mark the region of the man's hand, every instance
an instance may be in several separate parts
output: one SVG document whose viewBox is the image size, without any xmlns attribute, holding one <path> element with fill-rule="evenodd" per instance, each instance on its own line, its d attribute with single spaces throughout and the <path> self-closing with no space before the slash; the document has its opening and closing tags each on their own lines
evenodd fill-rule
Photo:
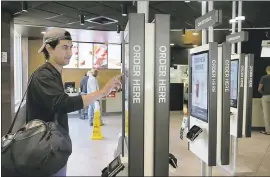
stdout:
<svg viewBox="0 0 270 177">
<path fill-rule="evenodd" d="M 104 97 L 105 96 L 106 96 L 114 89 L 119 90 L 117 89 L 121 88 L 121 78 L 123 74 L 119 75 L 118 75 L 114 77 L 100 90 Z"/>
</svg>

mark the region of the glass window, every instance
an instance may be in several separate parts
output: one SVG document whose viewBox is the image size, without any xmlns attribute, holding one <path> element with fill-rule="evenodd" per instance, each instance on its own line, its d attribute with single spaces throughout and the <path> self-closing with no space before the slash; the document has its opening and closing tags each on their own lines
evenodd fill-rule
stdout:
<svg viewBox="0 0 270 177">
<path fill-rule="evenodd" d="M 111 44 L 109 44 L 108 47 L 108 69 L 121 69 L 121 45 Z"/>
<path fill-rule="evenodd" d="M 14 32 L 14 95 L 15 107 L 16 109 L 16 105 L 19 104 L 22 98 L 22 62 L 22 58 L 21 41 L 21 37 L 15 30 Z"/>
</svg>

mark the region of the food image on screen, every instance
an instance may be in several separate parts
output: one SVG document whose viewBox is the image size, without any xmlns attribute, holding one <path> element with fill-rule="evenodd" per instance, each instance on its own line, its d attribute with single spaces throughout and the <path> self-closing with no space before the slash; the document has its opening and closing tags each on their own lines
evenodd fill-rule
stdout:
<svg viewBox="0 0 270 177">
<path fill-rule="evenodd" d="M 121 45 L 111 44 L 109 44 L 108 47 L 108 69 L 121 69 Z"/>
<path fill-rule="evenodd" d="M 91 69 L 93 66 L 93 44 L 89 43 L 79 43 L 79 68 L 84 68 Z"/>
<path fill-rule="evenodd" d="M 232 60 L 231 63 L 231 78 L 230 95 L 230 106 L 236 108 L 237 108 L 237 104 L 238 90 L 238 66 L 239 60 Z"/>
<path fill-rule="evenodd" d="M 73 42 L 72 45 L 72 55 L 71 57 L 68 65 L 64 66 L 64 68 L 78 68 L 79 59 L 78 54 L 78 43 Z"/>
<path fill-rule="evenodd" d="M 192 55 L 192 104 L 191 115 L 194 117 L 206 122 L 208 122 L 208 53 L 202 53 L 200 54 L 196 54 Z"/>
<path fill-rule="evenodd" d="M 108 53 L 108 49 L 106 44 L 94 44 L 94 52 L 93 50 L 94 56 L 94 68 L 98 69 L 101 68 L 108 68 L 108 63 L 107 59 Z"/>
<path fill-rule="evenodd" d="M 124 70 L 125 74 L 124 72 L 125 76 L 125 109 L 127 112 L 128 108 L 128 92 L 129 94 L 128 90 L 129 92 L 128 88 L 129 90 L 128 86 L 129 78 L 128 80 L 129 68 L 129 44 L 125 44 L 125 72 Z"/>
</svg>

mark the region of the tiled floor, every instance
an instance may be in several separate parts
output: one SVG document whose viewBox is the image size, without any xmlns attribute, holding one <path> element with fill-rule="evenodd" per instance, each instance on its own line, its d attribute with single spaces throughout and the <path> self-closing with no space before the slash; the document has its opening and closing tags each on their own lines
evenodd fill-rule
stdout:
<svg viewBox="0 0 270 177">
<path fill-rule="evenodd" d="M 73 153 L 69 159 L 67 175 L 70 176 L 98 176 L 101 174 L 101 170 L 113 159 L 114 150 L 117 144 L 118 135 L 121 131 L 121 117 L 120 116 L 108 116 L 104 118 L 106 126 L 102 127 L 102 134 L 105 138 L 102 140 L 94 141 L 90 139 L 91 133 L 92 133 L 87 120 L 81 120 L 77 118 L 70 118 L 69 120 L 70 132 L 73 143 Z M 239 161 L 254 172 L 253 176 L 270 176 L 270 136 L 266 136 L 262 135 L 255 131 L 250 139 L 241 139 L 239 142 Z M 191 152 L 187 150 L 187 141 L 179 139 L 179 129 L 181 124 L 182 118 L 181 114 L 178 112 L 171 112 L 171 119 L 170 146 L 170 152 L 174 154 L 178 159 L 178 168 L 175 173 L 171 173 L 170 176 L 196 176 L 200 175 L 200 161 Z M 213 170 L 213 176 L 230 176 L 218 167 L 214 167 Z"/>
</svg>

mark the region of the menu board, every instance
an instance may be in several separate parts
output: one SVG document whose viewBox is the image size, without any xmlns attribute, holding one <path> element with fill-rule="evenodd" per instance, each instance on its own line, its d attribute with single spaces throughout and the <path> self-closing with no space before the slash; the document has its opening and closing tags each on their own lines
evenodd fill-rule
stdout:
<svg viewBox="0 0 270 177">
<path fill-rule="evenodd" d="M 79 43 L 79 68 L 84 68 L 91 69 L 93 66 L 93 44 L 91 43 Z"/>
<path fill-rule="evenodd" d="M 206 122 L 208 122 L 208 71 L 208 53 L 199 53 L 201 54 L 196 54 L 192 55 L 192 85 L 191 83 L 192 89 L 192 104 L 191 115 L 194 117 Z"/>
<path fill-rule="evenodd" d="M 73 45 L 72 48 L 72 55 L 70 59 L 69 64 L 63 67 L 64 68 L 78 68 L 79 59 L 78 52 L 78 43 L 74 42 L 71 44 Z"/>
<path fill-rule="evenodd" d="M 108 53 L 108 48 L 106 44 L 94 44 L 94 48 L 93 52 L 94 58 L 94 68 L 98 69 L 101 68 L 108 68 L 108 59 L 107 61 Z"/>
<path fill-rule="evenodd" d="M 237 108 L 237 104 L 238 90 L 238 70 L 239 60 L 232 60 L 231 63 L 231 79 L 230 96 L 230 106 L 236 108 Z"/>
<path fill-rule="evenodd" d="M 121 45 L 111 44 L 109 44 L 108 47 L 108 69 L 121 69 Z"/>
</svg>

